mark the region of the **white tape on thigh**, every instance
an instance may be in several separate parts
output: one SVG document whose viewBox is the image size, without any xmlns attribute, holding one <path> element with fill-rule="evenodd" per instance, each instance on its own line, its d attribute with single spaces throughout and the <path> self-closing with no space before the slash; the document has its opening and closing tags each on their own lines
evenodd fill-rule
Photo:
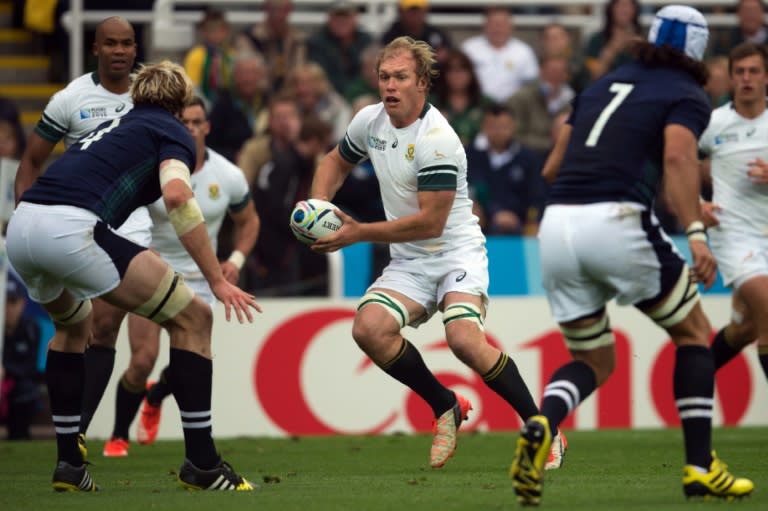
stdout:
<svg viewBox="0 0 768 511">
<path fill-rule="evenodd" d="M 446 307 L 443 313 L 443 321 L 444 325 L 457 320 L 466 320 L 474 322 L 479 326 L 481 330 L 484 330 L 484 323 L 481 309 L 474 304 L 467 302 L 457 302 Z"/>
<path fill-rule="evenodd" d="M 610 327 L 608 315 L 604 314 L 596 324 L 587 327 L 579 328 L 569 328 L 561 326 L 561 330 L 568 348 L 573 351 L 581 351 L 592 350 L 601 347 L 613 345 L 615 341 L 614 335 Z"/>
<path fill-rule="evenodd" d="M 396 299 L 382 292 L 370 292 L 363 296 L 360 300 L 358 304 L 357 310 L 361 310 L 364 307 L 370 304 L 377 304 L 382 306 L 393 316 L 402 329 L 409 323 L 409 315 L 406 307 Z"/>
<path fill-rule="evenodd" d="M 133 312 L 137 314 L 152 320 L 160 324 L 174 317 L 186 307 L 194 299 L 194 294 L 184 281 L 182 276 L 169 268 L 152 296 L 149 300 L 134 310 Z"/>
<path fill-rule="evenodd" d="M 90 299 L 73 304 L 70 309 L 62 313 L 49 313 L 53 322 L 63 325 L 71 325 L 76 324 L 84 320 L 89 315 L 92 310 L 92 303 Z"/>
<path fill-rule="evenodd" d="M 647 315 L 660 326 L 665 327 L 671 327 L 679 323 L 686 318 L 695 305 L 700 301 L 700 297 L 696 283 L 690 281 L 690 274 L 688 266 L 684 265 L 681 275 L 662 306 Z"/>
</svg>

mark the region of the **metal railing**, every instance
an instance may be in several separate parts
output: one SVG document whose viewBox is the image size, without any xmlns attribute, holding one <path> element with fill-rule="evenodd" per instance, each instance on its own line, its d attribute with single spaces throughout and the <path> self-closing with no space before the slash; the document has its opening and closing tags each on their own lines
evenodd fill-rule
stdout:
<svg viewBox="0 0 768 511">
<path fill-rule="evenodd" d="M 143 23 L 151 26 L 152 47 L 156 50 L 182 51 L 192 46 L 195 38 L 194 24 L 202 18 L 202 6 L 219 5 L 226 10 L 228 20 L 235 26 L 247 26 L 261 21 L 265 18 L 261 8 L 264 0 L 156 0 L 152 11 L 83 10 L 83 0 L 70 0 L 70 10 L 63 15 L 62 22 L 70 33 L 70 77 L 75 78 L 83 73 L 83 27 L 93 26 L 107 17 L 116 15 L 124 17 L 133 23 Z M 430 0 L 431 12 L 428 19 L 430 23 L 451 29 L 463 28 L 480 30 L 483 20 L 482 10 L 485 5 L 506 5 L 517 8 L 525 7 L 590 8 L 594 14 L 547 14 L 521 13 L 515 15 L 515 25 L 521 28 L 533 28 L 557 21 L 568 27 L 584 32 L 595 30 L 602 24 L 601 14 L 603 6 L 608 0 L 493 0 L 471 3 L 461 0 Z M 382 33 L 397 16 L 397 0 L 352 0 L 361 7 L 360 25 L 375 36 Z M 311 28 L 321 26 L 326 20 L 326 11 L 332 0 L 294 0 L 294 9 L 289 19 L 294 25 Z M 707 14 L 707 19 L 711 27 L 733 26 L 737 22 L 734 14 Z M 736 0 L 690 0 L 685 3 L 698 7 L 731 7 L 736 4 Z M 642 0 L 641 5 L 651 11 L 670 2 L 663 0 Z M 201 6 L 200 10 L 177 11 L 176 6 Z M 646 13 L 640 17 L 644 26 L 649 26 L 652 14 Z M 445 8 L 460 8 L 468 12 L 439 12 Z"/>
</svg>

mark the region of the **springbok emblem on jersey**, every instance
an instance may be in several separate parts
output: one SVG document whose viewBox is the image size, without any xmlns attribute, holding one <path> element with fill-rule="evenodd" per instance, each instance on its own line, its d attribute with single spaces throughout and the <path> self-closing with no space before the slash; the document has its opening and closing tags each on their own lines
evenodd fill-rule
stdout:
<svg viewBox="0 0 768 511">
<path fill-rule="evenodd" d="M 219 199 L 220 195 L 220 189 L 218 184 L 209 184 L 208 186 L 209 194 L 209 198 L 213 200 Z"/>
<path fill-rule="evenodd" d="M 415 151 L 415 145 L 413 144 L 408 144 L 406 155 L 406 160 L 411 161 L 415 160 L 414 159 Z"/>
</svg>

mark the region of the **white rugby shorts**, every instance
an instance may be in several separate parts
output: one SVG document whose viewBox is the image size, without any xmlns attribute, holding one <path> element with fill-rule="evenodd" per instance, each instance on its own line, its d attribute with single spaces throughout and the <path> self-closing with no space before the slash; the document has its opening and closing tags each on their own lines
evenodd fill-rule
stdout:
<svg viewBox="0 0 768 511">
<path fill-rule="evenodd" d="M 614 297 L 620 305 L 633 304 L 642 308 L 646 308 L 664 297 L 675 285 L 686 263 L 660 225 L 655 216 L 640 204 L 611 202 L 580 205 L 549 205 L 545 210 L 539 230 L 543 283 L 554 319 L 560 323 L 591 315 L 603 308 Z"/>
<path fill-rule="evenodd" d="M 416 327 L 430 319 L 437 310 L 437 306 L 448 292 L 459 292 L 482 297 L 484 304 L 488 306 L 488 289 L 489 283 L 487 251 L 484 243 L 472 246 L 454 249 L 423 257 L 408 259 L 393 259 L 384 269 L 381 276 L 368 288 L 367 292 L 373 289 L 389 289 L 399 292 L 423 306 L 427 312 L 425 316 L 411 322 L 409 326 Z"/>
<path fill-rule="evenodd" d="M 59 297 L 64 289 L 68 289 L 75 299 L 83 300 L 100 296 L 116 288 L 124 275 L 131 260 L 145 248 L 119 235 L 90 211 L 72 206 L 58 205 L 45 205 L 21 202 L 10 220 L 7 231 L 7 253 L 11 263 L 26 285 L 31 299 L 39 303 L 48 303 Z"/>
<path fill-rule="evenodd" d="M 152 221 L 147 207 L 140 207 L 133 211 L 120 227 L 115 231 L 119 234 L 144 247 L 149 247 L 151 240 L 151 235 Z"/>
<path fill-rule="evenodd" d="M 722 227 L 708 228 L 711 250 L 717 261 L 724 285 L 737 289 L 745 282 L 754 277 L 762 275 L 768 275 L 768 238 L 765 234 L 741 232 Z"/>
</svg>

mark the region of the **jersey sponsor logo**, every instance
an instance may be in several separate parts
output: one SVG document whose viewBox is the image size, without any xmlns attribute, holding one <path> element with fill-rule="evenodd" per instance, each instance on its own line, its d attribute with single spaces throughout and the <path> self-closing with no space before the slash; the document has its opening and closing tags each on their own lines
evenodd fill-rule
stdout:
<svg viewBox="0 0 768 511">
<path fill-rule="evenodd" d="M 209 198 L 213 200 L 217 200 L 220 196 L 220 188 L 218 184 L 209 184 L 208 186 Z"/>
<path fill-rule="evenodd" d="M 446 156 L 441 152 L 437 150 L 435 150 L 434 153 L 435 159 L 444 159 Z"/>
<path fill-rule="evenodd" d="M 115 112 L 118 113 L 122 112 L 125 108 L 126 104 L 125 103 L 121 103 L 115 108 Z"/>
<path fill-rule="evenodd" d="M 107 111 L 106 107 L 93 107 L 89 108 L 84 108 L 80 109 L 80 120 L 88 119 L 92 119 L 101 118 L 105 119 L 108 118 Z"/>
<path fill-rule="evenodd" d="M 753 136 L 756 132 L 756 128 L 755 127 L 751 127 L 746 133 L 747 138 L 749 138 Z"/>
<path fill-rule="evenodd" d="M 395 149 L 398 145 L 398 141 L 396 138 L 395 140 L 392 144 L 392 149 Z"/>
<path fill-rule="evenodd" d="M 415 144 L 408 144 L 408 145 L 405 157 L 407 161 L 413 161 L 415 156 Z"/>
<path fill-rule="evenodd" d="M 373 149 L 381 151 L 385 150 L 387 145 L 387 141 L 371 135 L 368 138 L 368 146 Z"/>
<path fill-rule="evenodd" d="M 466 270 L 456 277 L 455 281 L 458 282 L 462 281 L 466 276 L 467 275 Z"/>
<path fill-rule="evenodd" d="M 738 133 L 723 133 L 716 136 L 714 140 L 715 145 L 719 145 L 730 142 L 738 142 L 739 138 Z"/>
</svg>

